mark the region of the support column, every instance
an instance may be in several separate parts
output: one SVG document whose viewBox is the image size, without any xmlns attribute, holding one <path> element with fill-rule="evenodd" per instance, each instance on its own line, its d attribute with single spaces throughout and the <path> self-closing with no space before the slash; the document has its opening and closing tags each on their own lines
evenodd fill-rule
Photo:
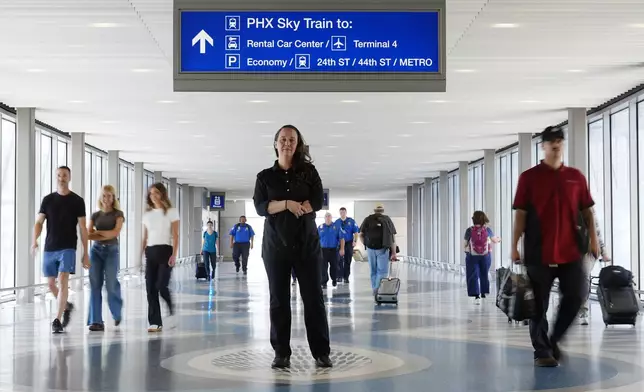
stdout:
<svg viewBox="0 0 644 392">
<path fill-rule="evenodd" d="M 483 185 L 485 198 L 484 199 L 484 209 L 489 221 L 489 226 L 493 229 L 498 230 L 499 226 L 495 226 L 496 214 L 496 195 L 498 184 L 496 184 L 496 179 L 495 164 L 496 166 L 495 153 L 496 153 L 494 149 L 486 149 L 484 152 L 484 181 Z M 491 271 L 495 271 L 496 269 L 495 258 L 493 254 L 492 260 Z M 497 253 L 501 248 L 497 246 Z"/>
<path fill-rule="evenodd" d="M 638 188 L 639 179 L 638 154 L 638 108 L 637 99 L 632 99 L 629 104 L 630 140 L 629 147 L 630 169 L 629 173 L 630 177 L 630 208 L 631 214 L 630 225 L 630 240 L 631 248 L 630 252 L 632 261 L 631 268 L 634 278 L 636 284 L 641 288 L 640 273 L 641 266 L 638 260 L 642 260 L 640 252 L 640 222 L 637 217 L 637 212 L 639 208 L 644 208 L 643 206 L 639 204 L 640 199 L 639 195 L 641 184 Z"/>
<path fill-rule="evenodd" d="M 413 246 L 414 256 L 420 256 L 420 250 L 421 248 L 420 243 L 421 239 L 420 226 L 420 202 L 419 200 L 420 188 L 419 184 L 412 184 L 412 202 L 413 218 L 412 222 L 413 238 Z"/>
<path fill-rule="evenodd" d="M 133 186 L 134 190 L 133 199 L 134 207 L 133 211 L 132 224 L 128 226 L 128 230 L 133 230 L 133 234 L 131 238 L 133 239 L 133 246 L 129 247 L 130 251 L 129 266 L 132 267 L 142 265 L 141 245 L 142 243 L 142 217 L 144 209 L 145 191 L 143 186 L 144 178 L 144 166 L 142 162 L 134 162 L 134 171 Z"/>
<path fill-rule="evenodd" d="M 33 239 L 33 229 L 34 219 L 37 208 L 35 204 L 35 156 L 36 152 L 35 115 L 35 108 L 17 108 L 16 125 L 16 195 L 24 195 L 15 198 L 15 268 L 16 286 L 32 286 L 35 282 L 35 261 L 31 251 Z M 19 290 L 15 300 L 20 304 L 33 302 L 34 296 L 34 288 Z M 45 241 L 42 237 L 39 241 L 40 246 L 39 251 L 42 256 Z"/>
<path fill-rule="evenodd" d="M 439 241 L 439 249 L 440 261 L 447 262 L 449 258 L 448 248 L 449 238 L 448 210 L 449 206 L 448 201 L 449 194 L 448 193 L 448 171 L 441 171 L 439 175 L 439 225 L 438 229 L 440 234 Z"/>
<path fill-rule="evenodd" d="M 95 201 L 88 199 L 91 195 L 85 195 L 85 133 L 71 133 L 71 158 L 70 162 L 71 176 L 70 188 L 85 200 L 85 204 L 90 210 L 86 211 L 86 217 L 91 216 L 91 208 L 95 206 Z M 83 267 L 82 263 L 85 246 L 89 246 L 89 243 L 83 245 L 79 234 L 76 256 L 75 277 L 80 277 L 88 275 Z M 73 289 L 77 291 L 82 291 L 84 287 L 82 280 L 76 280 L 72 285 Z"/>
<path fill-rule="evenodd" d="M 179 253 L 181 257 L 185 257 L 189 255 L 189 241 L 191 232 L 190 225 L 192 198 L 191 187 L 184 183 L 181 189 L 181 199 L 182 199 L 180 215 L 181 218 L 180 223 L 180 251 Z"/>
<path fill-rule="evenodd" d="M 177 195 L 178 186 L 177 179 L 175 178 L 170 178 L 169 181 L 169 188 L 168 193 L 169 191 L 169 196 L 173 206 L 178 208 L 178 204 Z M 180 210 L 179 213 L 181 212 Z"/>
<path fill-rule="evenodd" d="M 466 160 L 459 162 L 459 215 L 457 224 L 458 228 L 457 233 L 464 233 L 466 228 L 470 225 L 470 218 L 474 211 L 469 211 L 469 164 Z M 465 264 L 465 256 L 464 252 L 457 252 L 460 264 Z M 460 238 L 455 238 L 459 243 L 461 239 Z M 454 244 L 450 244 L 450 246 L 455 246 Z"/>
<path fill-rule="evenodd" d="M 163 176 L 161 171 L 155 171 L 154 174 L 154 183 L 162 183 L 163 181 Z"/>
<path fill-rule="evenodd" d="M 588 174 L 588 130 L 586 108 L 570 108 L 568 111 L 568 139 L 566 142 L 569 153 L 569 161 L 566 165 L 579 169 L 587 178 Z"/>
<path fill-rule="evenodd" d="M 407 254 L 411 256 L 418 256 L 414 252 L 413 229 L 414 229 L 413 224 L 413 201 L 412 203 L 413 193 L 412 186 L 407 186 L 406 196 L 407 212 Z"/>
<path fill-rule="evenodd" d="M 109 150 L 108 153 L 108 173 L 107 184 L 112 185 L 116 191 L 116 195 L 119 195 L 120 177 L 119 163 L 120 157 L 119 151 L 115 150 Z"/>
<path fill-rule="evenodd" d="M 422 239 L 425 243 L 423 258 L 427 259 L 431 259 L 431 246 L 432 242 L 431 240 L 432 236 L 431 234 L 434 229 L 432 226 L 431 216 L 432 212 L 431 208 L 432 206 L 432 193 L 431 186 L 432 178 L 424 178 L 425 192 L 425 197 L 423 209 L 423 217 L 420 219 L 423 219 L 425 229 L 424 233 L 424 237 Z"/>
<path fill-rule="evenodd" d="M 520 133 L 519 136 L 518 159 L 519 161 L 519 174 L 527 170 L 532 167 L 533 158 L 532 157 L 533 150 L 532 141 L 532 133 Z"/>
</svg>

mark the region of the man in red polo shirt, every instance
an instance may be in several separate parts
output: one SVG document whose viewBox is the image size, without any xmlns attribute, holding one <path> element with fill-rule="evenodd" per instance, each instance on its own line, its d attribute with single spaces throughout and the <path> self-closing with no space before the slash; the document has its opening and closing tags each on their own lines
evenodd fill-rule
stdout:
<svg viewBox="0 0 644 392">
<path fill-rule="evenodd" d="M 584 175 L 577 169 L 564 166 L 562 160 L 564 135 L 561 129 L 549 127 L 542 132 L 542 147 L 545 154 L 540 164 L 527 170 L 520 175 L 513 206 L 516 210 L 512 252 L 512 261 L 521 262 L 517 244 L 524 235 L 524 263 L 533 287 L 537 308 L 536 315 L 530 322 L 530 334 L 534 349 L 535 367 L 556 367 L 562 358 L 559 343 L 576 317 L 588 290 L 588 285 L 581 257 L 589 251 L 596 255 L 599 251 L 592 208 L 594 204 Z M 546 317 L 552 285 L 555 278 L 558 278 L 562 295 L 557 319 L 550 337 L 548 322 Z M 581 213 L 591 249 L 583 249 L 585 236 L 580 221 Z"/>
</svg>

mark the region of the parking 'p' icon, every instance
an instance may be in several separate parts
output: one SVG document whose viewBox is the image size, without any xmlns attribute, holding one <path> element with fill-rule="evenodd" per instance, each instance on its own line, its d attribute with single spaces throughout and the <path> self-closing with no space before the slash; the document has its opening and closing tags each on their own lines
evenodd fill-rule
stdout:
<svg viewBox="0 0 644 392">
<path fill-rule="evenodd" d="M 226 54 L 225 61 L 226 61 L 225 68 L 228 69 L 240 69 L 241 65 L 241 59 L 239 54 Z"/>
</svg>

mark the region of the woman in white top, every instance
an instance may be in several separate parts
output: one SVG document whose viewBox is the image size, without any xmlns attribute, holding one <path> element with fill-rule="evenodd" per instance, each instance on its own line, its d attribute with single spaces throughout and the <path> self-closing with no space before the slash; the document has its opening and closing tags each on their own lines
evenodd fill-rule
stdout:
<svg viewBox="0 0 644 392">
<path fill-rule="evenodd" d="M 166 187 L 161 183 L 155 183 L 149 188 L 147 198 L 147 210 L 143 216 L 143 250 L 147 261 L 145 274 L 148 305 L 149 332 L 160 332 L 162 328 L 162 322 L 159 295 L 164 299 L 168 306 L 170 315 L 174 315 L 174 308 L 168 286 L 170 280 L 172 268 L 175 264 L 178 250 L 179 230 L 179 216 L 177 210 L 171 206 Z"/>
</svg>

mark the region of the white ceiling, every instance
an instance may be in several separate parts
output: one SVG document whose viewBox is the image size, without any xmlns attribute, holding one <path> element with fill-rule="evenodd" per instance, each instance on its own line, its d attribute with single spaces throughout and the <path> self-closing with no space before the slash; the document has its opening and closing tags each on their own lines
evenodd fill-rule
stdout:
<svg viewBox="0 0 644 392">
<path fill-rule="evenodd" d="M 235 197 L 250 196 L 257 171 L 272 164 L 271 138 L 280 125 L 291 122 L 301 128 L 326 185 L 336 196 L 365 199 L 405 197 L 404 187 L 444 169 L 455 169 L 458 161 L 481 158 L 483 148 L 498 148 L 516 141 L 516 132 L 538 132 L 545 126 L 566 119 L 566 107 L 593 107 L 635 86 L 644 80 L 644 67 L 631 66 L 641 62 L 644 51 L 644 0 L 447 0 L 448 92 L 443 94 L 311 94 L 173 93 L 172 88 L 172 0 L 0 0 L 0 101 L 15 107 L 38 107 L 37 118 L 66 132 L 87 132 L 87 142 L 105 150 L 119 149 L 124 159 L 144 162 L 149 170 L 160 170 L 181 182 L 228 191 Z M 516 28 L 497 28 L 499 24 L 516 24 Z"/>
</svg>

